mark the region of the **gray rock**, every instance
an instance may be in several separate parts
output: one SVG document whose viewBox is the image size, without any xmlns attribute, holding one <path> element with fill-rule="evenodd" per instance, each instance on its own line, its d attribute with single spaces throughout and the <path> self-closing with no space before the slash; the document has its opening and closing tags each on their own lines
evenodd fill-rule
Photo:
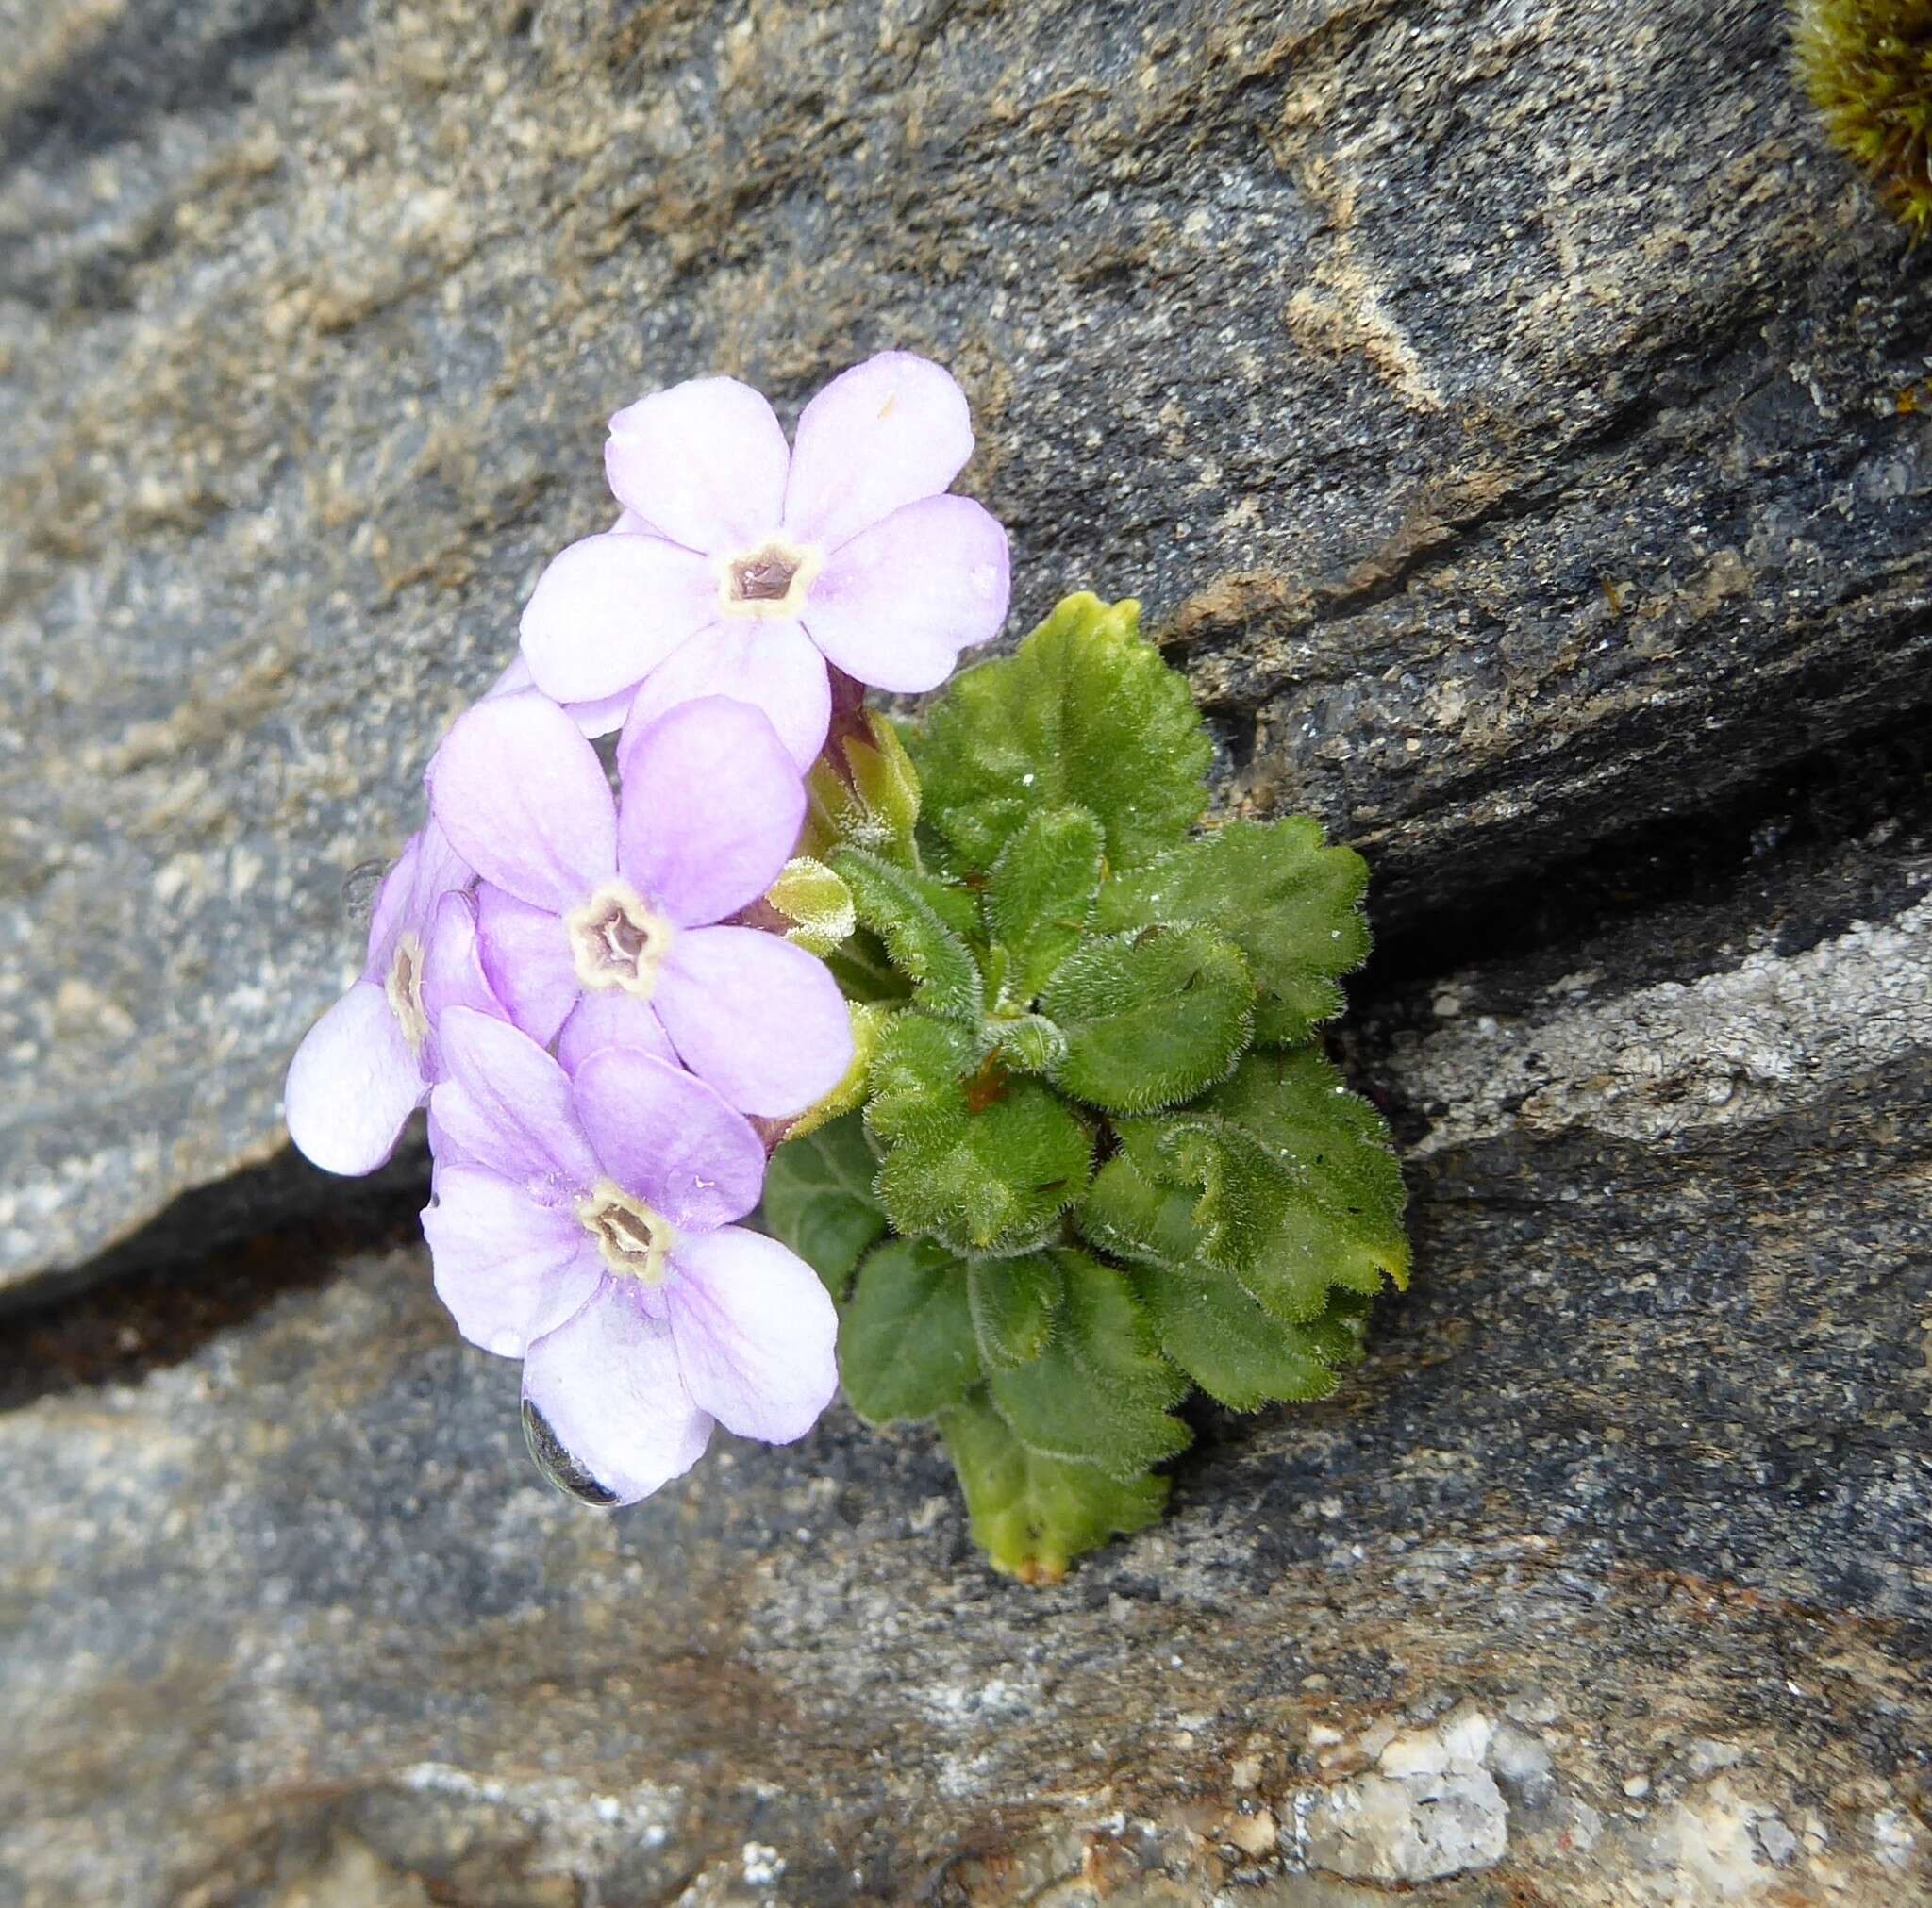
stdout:
<svg viewBox="0 0 1932 1908">
<path fill-rule="evenodd" d="M 1244 1419 L 1205 1412 L 1167 1522 L 1031 1593 L 983 1569 L 929 1437 L 867 1434 L 840 1410 L 797 1448 L 721 1448 L 687 1482 L 616 1518 L 585 1513 L 541 1488 L 521 1446 L 514 1369 L 456 1340 L 415 1246 L 347 1255 L 292 1234 L 190 1276 L 129 1277 L 44 1315 L 0 1349 L 0 1475 L 8 1479 L 8 1543 L 0 1558 L 0 1902 L 261 1903 L 351 1898 L 487 1902 L 1204 1902 L 1235 1886 L 1293 1908 L 1357 1908 L 1371 1877 L 1407 1876 L 1431 1907 L 1711 1908 L 1772 1888 L 1791 1904 L 1915 1900 L 1932 1886 L 1919 1749 L 1932 1729 L 1924 1582 L 1927 1050 L 1913 1043 L 1856 1069 L 1805 1067 L 1707 1117 L 1633 1137 L 1616 1080 L 1559 1079 L 1562 1122 L 1483 1122 L 1430 1144 L 1480 1055 L 1433 1044 L 1433 1003 L 1449 989 L 1502 1055 L 1584 994 L 1606 1026 L 1674 998 L 1689 1018 L 1752 945 L 1797 965 L 1862 921 L 1864 941 L 1910 914 L 1932 862 L 1932 815 L 1747 866 L 1734 882 L 1570 943 L 1370 989 L 1354 1041 L 1413 1147 L 1418 1276 L 1378 1317 L 1368 1361 L 1329 1403 Z M 1620 1786 L 1640 1767 L 1654 1785 L 1639 1805 Z M 1594 1067 L 1592 1039 L 1552 1047 Z"/>
<path fill-rule="evenodd" d="M 1759 4 L 948 8 L 461 0 L 425 9 L 291 0 L 0 1 L 0 383 L 7 605 L 0 636 L 0 1279 L 22 1296 L 118 1271 L 0 1334 L 0 1908 L 902 1902 L 1365 1908 L 1398 1876 L 1427 1908 L 1672 1908 L 1914 1900 L 1932 1893 L 1926 1364 L 1932 747 L 1926 743 L 1925 272 L 1819 142 L 1788 88 L 1781 8 Z M 794 404 L 831 368 L 889 340 L 946 356 L 985 423 L 970 481 L 1014 526 L 1024 620 L 1073 585 L 1141 592 L 1214 714 L 1230 806 L 1312 805 L 1374 857 L 1383 947 L 1338 1050 L 1386 1106 L 1410 1163 L 1417 1276 L 1335 1400 L 1245 1419 L 1202 1409 L 1167 1522 L 1028 1592 L 982 1568 L 931 1439 L 871 1435 L 841 1410 L 796 1448 L 728 1447 L 644 1507 L 600 1518 L 543 1490 L 522 1450 L 514 1369 L 458 1342 L 404 1232 L 418 1161 L 355 1201 L 276 1153 L 285 1054 L 356 961 L 342 877 L 400 841 L 437 727 L 491 677 L 544 555 L 602 519 L 594 449 L 615 402 L 705 367 L 744 372 Z"/>
<path fill-rule="evenodd" d="M 596 451 L 602 417 L 645 389 L 707 369 L 746 373 L 793 406 L 832 369 L 888 341 L 940 354 L 963 376 L 983 426 L 968 482 L 1010 523 L 1020 565 L 1014 630 L 1076 585 L 1143 596 L 1215 718 L 1228 798 L 1257 813 L 1307 805 L 1374 856 L 1384 927 L 1435 935 L 1444 908 L 1535 886 L 1553 862 L 1647 821 L 1698 811 L 1923 697 L 1928 650 L 1926 271 L 1822 143 L 1789 85 L 1783 9 L 1767 0 L 1471 0 L 1448 8 L 1245 0 L 1198 8 L 1081 0 L 991 12 L 924 1 L 749 11 L 618 0 L 461 0 L 429 8 L 303 0 L 3 0 L 8 66 L 0 78 L 0 559 L 9 579 L 0 645 L 0 1048 L 14 1086 L 0 1122 L 0 1283 L 75 1271 L 187 1193 L 276 1153 L 278 1082 L 291 1046 L 358 962 L 340 894 L 351 869 L 392 854 L 418 813 L 417 775 L 442 725 L 509 654 L 517 608 L 547 554 L 606 518 Z M 138 1258 L 335 1196 L 309 1175 L 257 1176 L 246 1216 L 211 1196 L 141 1243 Z"/>
<path fill-rule="evenodd" d="M 1364 1777 L 1323 1791 L 1313 1802 L 1306 1828 L 1307 1859 L 1316 1867 L 1351 1878 L 1398 1883 L 1427 1882 L 1495 1866 L 1507 1847 L 1507 1809 L 1492 1777 L 1482 1768 L 1462 1772 Z"/>
</svg>

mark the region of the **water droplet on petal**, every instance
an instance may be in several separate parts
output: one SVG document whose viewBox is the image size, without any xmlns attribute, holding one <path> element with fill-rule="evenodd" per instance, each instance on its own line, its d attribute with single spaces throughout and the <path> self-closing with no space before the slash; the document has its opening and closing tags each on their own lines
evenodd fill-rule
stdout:
<svg viewBox="0 0 1932 1908">
<path fill-rule="evenodd" d="M 350 869 L 343 878 L 341 892 L 343 908 L 350 921 L 356 926 L 366 927 L 372 918 L 376 897 L 391 864 L 381 858 L 362 862 Z"/>
<path fill-rule="evenodd" d="M 616 1503 L 616 1495 L 598 1483 L 561 1443 L 541 1413 L 526 1399 L 523 1402 L 522 1414 L 526 1444 L 538 1468 L 555 1488 L 576 1502 L 593 1508 L 608 1508 Z"/>
</svg>

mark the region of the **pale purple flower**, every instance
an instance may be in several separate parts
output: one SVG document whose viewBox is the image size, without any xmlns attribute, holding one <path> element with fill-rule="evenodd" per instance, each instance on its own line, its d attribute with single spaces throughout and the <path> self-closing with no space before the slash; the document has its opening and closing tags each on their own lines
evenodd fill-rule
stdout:
<svg viewBox="0 0 1932 1908">
<path fill-rule="evenodd" d="M 370 927 L 364 973 L 309 1031 L 292 1057 L 285 1086 L 285 1111 L 291 1139 L 310 1161 L 332 1173 L 365 1174 L 388 1160 L 410 1114 L 425 1102 L 441 1068 L 437 1031 L 443 1007 L 458 1004 L 498 1016 L 505 1012 L 485 977 L 478 950 L 476 903 L 469 891 L 474 873 L 433 821 L 408 842 L 378 891 Z"/>
<path fill-rule="evenodd" d="M 566 547 L 541 575 L 522 621 L 523 651 L 538 687 L 573 706 L 639 691 L 633 712 L 646 719 L 688 699 L 721 693 L 763 708 L 802 769 L 820 752 L 830 711 L 827 662 L 862 683 L 892 692 L 925 691 L 946 680 L 960 650 L 995 635 L 1008 606 L 1008 559 L 1005 530 L 977 502 L 943 493 L 970 455 L 974 440 L 965 396 L 943 368 L 908 353 L 884 353 L 837 377 L 806 406 L 791 450 L 773 408 L 758 392 L 728 377 L 692 380 L 650 396 L 613 416 L 606 455 L 607 478 L 627 513 L 616 530 Z"/>
<path fill-rule="evenodd" d="M 485 976 L 517 1025 L 544 1046 L 560 1034 L 567 1054 L 585 1051 L 585 1037 L 565 1025 L 580 1000 L 594 1000 L 604 1038 L 627 1025 L 631 1044 L 675 1055 L 740 1111 L 772 1117 L 800 1112 L 838 1085 L 852 1058 L 850 1021 L 840 989 L 822 962 L 774 934 L 718 924 L 761 897 L 795 847 L 806 806 L 801 774 L 760 711 L 716 696 L 683 705 L 649 722 L 633 715 L 618 746 L 623 799 L 615 803 L 595 752 L 570 715 L 541 694 L 523 692 L 487 698 L 458 720 L 429 768 L 432 814 L 478 872 L 479 953 Z"/>
<path fill-rule="evenodd" d="M 777 1443 L 805 1435 L 836 1390 L 836 1311 L 815 1272 L 778 1242 L 731 1223 L 751 1210 L 761 1191 L 765 1150 L 747 1121 L 703 1084 L 666 1061 L 626 1046 L 599 1048 L 570 1071 L 509 1024 L 458 1007 L 442 1022 L 447 1078 L 434 1089 L 431 1118 L 451 1144 L 424 1217 L 437 1288 L 465 1336 L 500 1355 L 523 1357 L 525 1419 L 533 1445 L 577 1495 L 601 1502 L 633 1502 L 691 1468 L 706 1449 L 715 1420 L 738 1435 Z"/>
</svg>

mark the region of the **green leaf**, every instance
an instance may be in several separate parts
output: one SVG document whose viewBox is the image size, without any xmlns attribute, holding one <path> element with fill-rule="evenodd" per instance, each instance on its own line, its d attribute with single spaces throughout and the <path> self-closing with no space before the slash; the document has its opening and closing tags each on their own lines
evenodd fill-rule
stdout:
<svg viewBox="0 0 1932 1908">
<path fill-rule="evenodd" d="M 1003 987 L 1007 1000 L 1019 1008 L 1031 1004 L 1049 976 L 1080 941 L 1090 922 L 1101 880 L 1104 837 L 1099 821 L 1085 808 L 1072 806 L 1036 812 L 1008 838 L 992 867 L 983 903 L 991 938 L 1008 952 L 1012 966 Z"/>
<path fill-rule="evenodd" d="M 1155 928 L 1084 943 L 1054 974 L 1041 998 L 1041 1009 L 1067 1036 L 1067 1055 L 1055 1077 L 1069 1093 L 1110 1111 L 1133 1114 L 1191 1098 L 1209 1084 L 1225 1077 L 1244 1048 L 1252 1027 L 1254 988 L 1245 961 L 1233 944 L 1206 928 Z"/>
<path fill-rule="evenodd" d="M 1274 1401 L 1311 1401 L 1329 1396 L 1337 1382 L 1318 1334 L 1273 1317 L 1235 1282 L 1224 1276 L 1149 1269 L 1136 1277 L 1137 1289 L 1165 1354 L 1207 1392 L 1231 1408 L 1246 1411 Z"/>
<path fill-rule="evenodd" d="M 770 1234 L 811 1264 L 836 1300 L 841 1297 L 862 1255 L 887 1230 L 888 1219 L 872 1188 L 877 1166 L 858 1114 L 848 1114 L 805 1137 L 791 1138 L 774 1152 L 767 1170 L 762 1202 L 763 1216 Z"/>
<path fill-rule="evenodd" d="M 1065 1035 L 1053 1022 L 1037 1014 L 1026 1014 L 1007 1020 L 990 1020 L 985 1030 L 994 1043 L 999 1061 L 1014 1072 L 1053 1074 L 1063 1062 L 1068 1048 Z"/>
<path fill-rule="evenodd" d="M 967 1029 L 906 1012 L 883 1035 L 873 1067 L 869 1127 L 887 1151 L 876 1188 L 895 1229 L 906 1236 L 930 1234 L 963 1254 L 1002 1254 L 1029 1251 L 1045 1240 L 1061 1212 L 1081 1195 L 1091 1170 L 1092 1137 L 1086 1126 L 1044 1084 L 1006 1073 Z"/>
<path fill-rule="evenodd" d="M 1036 1253 L 1019 1257 L 973 1260 L 969 1272 L 971 1310 L 983 1366 L 989 1369 L 1007 1369 L 1024 1364 L 1039 1355 L 1047 1346 L 1065 1286 L 1059 1269 L 1047 1253 Z"/>
<path fill-rule="evenodd" d="M 971 897 L 943 884 L 895 866 L 865 851 L 844 847 L 835 854 L 830 865 L 850 889 L 858 922 L 880 937 L 894 967 L 913 982 L 916 1004 L 948 1019 L 977 1022 L 982 1011 L 982 980 L 965 936 L 976 924 Z"/>
<path fill-rule="evenodd" d="M 1198 1196 L 1196 1188 L 1163 1184 L 1147 1176 L 1124 1151 L 1108 1161 L 1094 1177 L 1074 1219 L 1083 1237 L 1097 1248 L 1135 1264 L 1192 1269 L 1201 1263 L 1201 1233 L 1192 1216 Z"/>
<path fill-rule="evenodd" d="M 1133 868 L 1183 840 L 1207 805 L 1204 779 L 1213 751 L 1187 683 L 1138 632 L 1139 605 L 1130 600 L 1109 606 L 1084 592 L 1065 600 L 1010 657 L 981 663 L 956 677 L 909 744 L 924 787 L 924 817 L 953 864 L 967 871 L 991 871 L 1005 845 L 1038 811 L 1075 804 L 1091 812 L 1105 831 L 1108 855 L 1114 868 Z"/>
<path fill-rule="evenodd" d="M 1360 902 L 1367 884 L 1367 865 L 1350 849 L 1325 846 L 1320 822 L 1298 815 L 1269 825 L 1234 821 L 1104 886 L 1099 899 L 1096 926 L 1107 933 L 1161 923 L 1204 925 L 1224 934 L 1243 952 L 1259 991 L 1254 1037 L 1258 1045 L 1295 1045 L 1344 1005 L 1337 977 L 1362 965 L 1371 941 Z"/>
<path fill-rule="evenodd" d="M 974 1537 L 997 1569 L 1032 1584 L 1058 1583 L 1074 1557 L 1157 1521 L 1167 1495 L 1167 1480 L 1143 1473 L 1123 1483 L 1095 1466 L 1055 1459 L 1029 1450 L 1012 1433 L 980 1390 L 941 1415 L 938 1422 L 966 1498 Z"/>
<path fill-rule="evenodd" d="M 930 1241 L 894 1238 L 867 1257 L 840 1324 L 839 1363 L 846 1398 L 859 1416 L 874 1425 L 926 1418 L 958 1402 L 978 1382 L 979 1370 L 964 1264 Z"/>
<path fill-rule="evenodd" d="M 900 865 L 917 867 L 913 839 L 921 804 L 920 782 L 894 722 L 881 710 L 846 705 L 835 710 L 830 735 L 807 777 L 808 813 L 802 853 L 824 859 L 840 844 L 866 849 Z"/>
<path fill-rule="evenodd" d="M 996 1409 L 1025 1446 L 1045 1455 L 1096 1464 L 1124 1481 L 1187 1446 L 1190 1433 L 1167 1409 L 1186 1392 L 1186 1383 L 1161 1354 L 1123 1273 L 1074 1250 L 1055 1254 L 1064 1280 L 1064 1294 L 1051 1340 L 1040 1355 L 1018 1369 L 991 1373 L 988 1386 Z"/>
<path fill-rule="evenodd" d="M 790 860 L 764 898 L 778 914 L 793 923 L 784 937 L 822 958 L 849 938 L 857 923 L 851 894 L 843 880 L 824 864 L 805 855 Z"/>
<path fill-rule="evenodd" d="M 1332 1286 L 1373 1295 L 1385 1276 L 1406 1285 L 1410 1252 L 1401 1220 L 1406 1194 L 1383 1122 L 1373 1107 L 1348 1091 L 1336 1070 L 1313 1049 L 1247 1057 L 1229 1080 L 1177 1113 L 1122 1125 L 1123 1152 L 1143 1176 L 1164 1185 L 1200 1189 L 1191 1218 L 1199 1234 L 1197 1256 L 1208 1267 L 1232 1274 L 1274 1316 L 1291 1323 L 1323 1314 Z M 1120 1188 L 1111 1188 L 1096 1225 L 1120 1224 Z"/>
</svg>

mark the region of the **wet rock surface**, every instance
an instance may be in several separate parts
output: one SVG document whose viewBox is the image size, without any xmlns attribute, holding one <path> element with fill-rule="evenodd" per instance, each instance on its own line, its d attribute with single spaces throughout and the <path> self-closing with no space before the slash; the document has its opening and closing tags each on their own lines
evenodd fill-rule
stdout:
<svg viewBox="0 0 1932 1908">
<path fill-rule="evenodd" d="M 71 1273 L 187 1192 L 274 1155 L 286 1055 L 358 961 L 343 879 L 399 847 L 439 729 L 499 669 L 541 560 L 607 519 L 596 445 L 611 407 L 706 368 L 745 373 L 792 406 L 832 369 L 888 341 L 939 354 L 963 377 L 982 427 L 968 482 L 1013 528 L 1017 631 L 1071 587 L 1142 595 L 1215 717 L 1229 799 L 1257 813 L 1309 805 L 1375 858 L 1384 926 L 1426 922 L 1645 821 L 1695 811 L 1919 700 L 1927 664 L 1927 272 L 1820 142 L 1789 85 L 1782 9 L 1769 0 L 1123 6 L 1082 0 L 995 10 L 913 0 L 821 8 L 684 0 L 459 0 L 431 8 L 307 0 L 7 2 L 0 94 L 0 556 L 9 580 L 0 631 L 0 1048 L 19 1087 L 0 1114 L 0 1281 Z"/>
<path fill-rule="evenodd" d="M 0 1327 L 0 1900 L 291 1908 L 879 1901 L 1605 1908 L 1932 1900 L 1931 1366 L 1932 745 L 1927 744 L 1926 274 L 1821 146 L 1789 91 L 1779 8 L 1746 4 L 717 8 L 704 4 L 0 4 L 0 373 L 10 426 L 0 447 L 0 1275 L 16 1307 Z M 1382 945 L 1337 1051 L 1394 1122 L 1414 1190 L 1415 1288 L 1379 1308 L 1367 1364 L 1324 1406 L 1200 1421 L 1168 1522 L 1033 1593 L 984 1570 L 931 1441 L 865 1433 L 841 1410 L 791 1451 L 735 1446 L 640 1510 L 598 1518 L 547 1493 L 523 1452 L 513 1369 L 457 1341 L 408 1233 L 416 1162 L 349 1196 L 284 1155 L 275 1102 L 289 1048 L 357 962 L 343 877 L 400 842 L 438 726 L 493 674 L 543 556 L 603 520 L 594 447 L 615 402 L 705 367 L 742 372 L 794 404 L 831 368 L 888 341 L 947 357 L 983 418 L 970 485 L 1013 525 L 1024 620 L 1075 584 L 1141 593 L 1213 714 L 1229 806 L 1313 806 L 1373 858 Z"/>
</svg>

